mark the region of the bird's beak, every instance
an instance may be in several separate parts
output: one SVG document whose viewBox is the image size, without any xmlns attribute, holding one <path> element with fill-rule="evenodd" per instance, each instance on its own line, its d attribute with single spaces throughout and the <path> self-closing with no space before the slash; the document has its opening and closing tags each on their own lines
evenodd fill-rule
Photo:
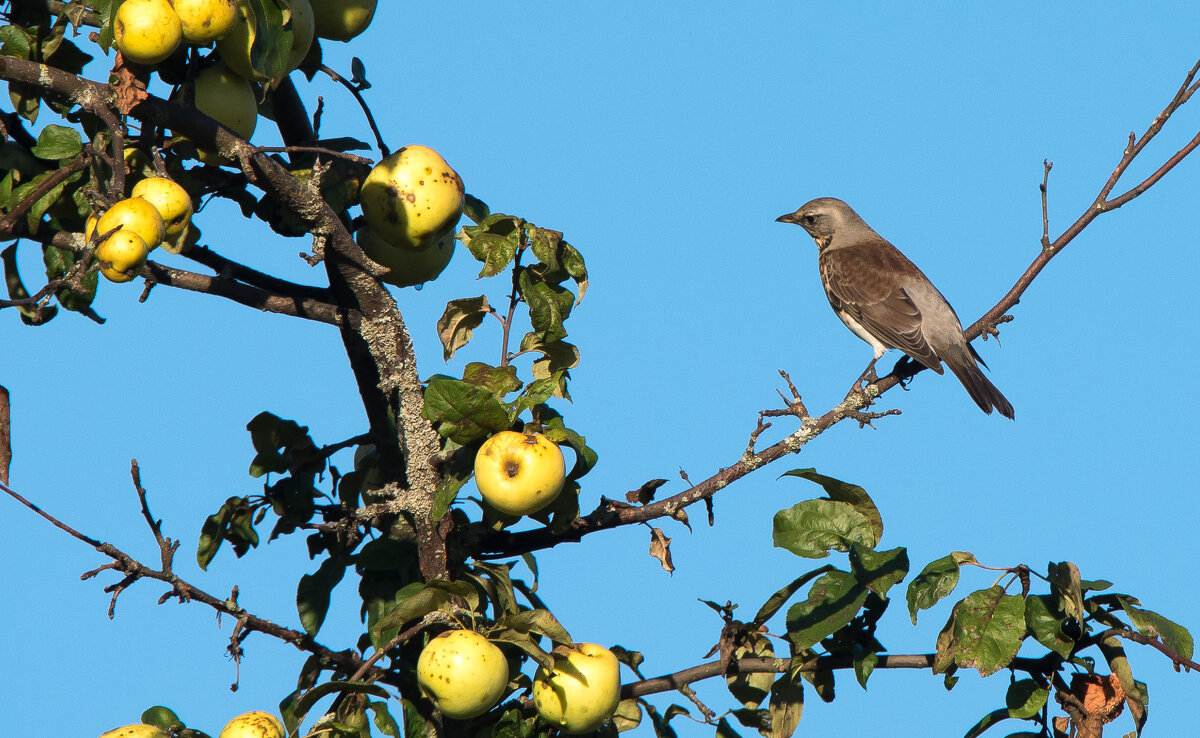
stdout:
<svg viewBox="0 0 1200 738">
<path fill-rule="evenodd" d="M 776 218 L 776 222 L 779 222 L 796 224 L 799 222 L 797 218 L 795 213 L 787 213 Z"/>
</svg>

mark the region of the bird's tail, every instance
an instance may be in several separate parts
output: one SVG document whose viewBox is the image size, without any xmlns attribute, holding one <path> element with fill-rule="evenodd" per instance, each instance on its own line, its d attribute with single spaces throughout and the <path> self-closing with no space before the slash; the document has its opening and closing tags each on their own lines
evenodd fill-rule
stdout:
<svg viewBox="0 0 1200 738">
<path fill-rule="evenodd" d="M 1011 404 L 998 389 L 981 371 L 971 355 L 943 360 L 960 381 L 976 404 L 986 413 L 990 414 L 994 408 L 1003 416 L 1010 419 L 1014 419 L 1014 410 Z"/>
</svg>

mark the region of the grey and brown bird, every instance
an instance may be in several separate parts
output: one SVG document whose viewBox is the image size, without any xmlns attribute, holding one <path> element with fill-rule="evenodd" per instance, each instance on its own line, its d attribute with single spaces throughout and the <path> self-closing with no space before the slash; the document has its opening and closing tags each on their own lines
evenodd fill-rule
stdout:
<svg viewBox="0 0 1200 738">
<path fill-rule="evenodd" d="M 835 313 L 854 333 L 873 347 L 875 356 L 863 377 L 873 376 L 874 363 L 890 348 L 897 348 L 926 368 L 942 375 L 942 362 L 955 374 L 977 405 L 988 415 L 994 409 L 1007 418 L 1014 418 L 1013 406 L 982 372 L 976 362 L 983 362 L 965 338 L 958 318 L 951 305 L 919 268 L 867 224 L 850 206 L 837 198 L 824 197 L 810 201 L 793 212 L 781 216 L 775 220 L 802 226 L 818 245 L 819 274 L 827 297 Z"/>
</svg>

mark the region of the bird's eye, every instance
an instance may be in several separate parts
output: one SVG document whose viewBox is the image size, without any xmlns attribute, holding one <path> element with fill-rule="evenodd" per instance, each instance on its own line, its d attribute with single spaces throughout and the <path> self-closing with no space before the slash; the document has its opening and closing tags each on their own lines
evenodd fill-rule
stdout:
<svg viewBox="0 0 1200 738">
<path fill-rule="evenodd" d="M 807 214 L 802 217 L 803 221 L 808 224 L 811 224 L 815 222 L 815 215 Z"/>
</svg>

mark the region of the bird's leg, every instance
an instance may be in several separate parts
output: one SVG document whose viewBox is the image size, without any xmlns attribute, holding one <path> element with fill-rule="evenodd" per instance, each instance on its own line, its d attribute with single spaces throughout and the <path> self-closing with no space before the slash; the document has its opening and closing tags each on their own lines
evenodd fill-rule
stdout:
<svg viewBox="0 0 1200 738">
<path fill-rule="evenodd" d="M 875 370 L 875 365 L 879 358 L 878 355 L 873 358 L 859 378 L 855 381 L 854 386 L 852 391 L 857 392 L 862 392 L 864 387 L 878 380 Z"/>
</svg>

